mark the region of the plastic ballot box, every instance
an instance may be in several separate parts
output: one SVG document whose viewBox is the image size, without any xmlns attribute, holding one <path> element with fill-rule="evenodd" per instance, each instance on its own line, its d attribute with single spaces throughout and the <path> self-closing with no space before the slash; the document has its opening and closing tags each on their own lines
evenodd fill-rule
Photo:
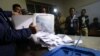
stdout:
<svg viewBox="0 0 100 56">
<path fill-rule="evenodd" d="M 85 48 L 77 46 L 62 46 L 58 47 L 44 54 L 43 56 L 100 56 L 100 51 L 95 50 L 93 49 Z"/>
</svg>

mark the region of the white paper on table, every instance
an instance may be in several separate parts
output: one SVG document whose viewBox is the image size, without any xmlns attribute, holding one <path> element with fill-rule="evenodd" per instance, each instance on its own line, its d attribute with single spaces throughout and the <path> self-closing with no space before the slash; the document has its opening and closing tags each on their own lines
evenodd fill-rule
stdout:
<svg viewBox="0 0 100 56">
<path fill-rule="evenodd" d="M 65 43 L 69 43 L 73 41 L 69 36 L 65 35 L 63 39 L 62 39 Z"/>
<path fill-rule="evenodd" d="M 57 36 L 58 36 L 63 39 L 61 40 L 65 43 L 69 43 L 73 41 L 74 40 L 70 39 L 72 38 L 67 35 L 63 34 L 57 34 Z"/>
<path fill-rule="evenodd" d="M 57 44 L 58 46 L 57 41 L 60 45 L 62 43 L 62 39 L 57 36 L 56 35 L 44 32 L 39 32 L 35 34 L 35 36 L 42 40 L 45 44 L 54 45 L 56 46 Z"/>
<path fill-rule="evenodd" d="M 37 37 L 42 37 L 45 36 L 50 34 L 48 32 L 44 32 L 40 31 L 41 32 L 38 32 L 34 35 Z"/>
<path fill-rule="evenodd" d="M 84 43 L 83 42 L 82 40 L 77 41 L 79 40 L 75 40 L 74 44 L 77 44 L 75 43 L 80 44 Z M 79 43 L 77 43 L 77 42 L 78 42 Z"/>
</svg>

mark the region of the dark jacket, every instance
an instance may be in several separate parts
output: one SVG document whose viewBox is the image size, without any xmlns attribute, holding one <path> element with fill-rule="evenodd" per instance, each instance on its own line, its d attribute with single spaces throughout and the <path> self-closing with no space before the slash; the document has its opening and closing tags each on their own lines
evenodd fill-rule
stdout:
<svg viewBox="0 0 100 56">
<path fill-rule="evenodd" d="M 71 17 L 70 16 L 66 18 L 65 24 L 65 28 L 70 28 L 71 26 L 70 27 L 71 21 Z M 73 21 L 73 28 L 77 29 L 78 23 L 78 19 L 76 17 Z"/>
<path fill-rule="evenodd" d="M 92 29 L 99 30 L 100 30 L 100 23 L 98 22 L 94 23 L 91 23 L 89 27 L 92 31 Z"/>
<path fill-rule="evenodd" d="M 90 27 L 89 26 L 89 19 L 87 15 L 83 16 L 80 16 L 78 17 L 79 21 L 78 19 L 79 23 L 79 29 L 86 28 Z M 86 26 L 85 27 L 82 23 L 82 17 L 85 17 L 85 22 Z"/>
<path fill-rule="evenodd" d="M 12 27 L 12 25 L 6 15 L 7 13 L 6 12 L 2 13 L 4 12 L 0 10 L 0 56 L 15 56 L 15 41 L 20 40 L 28 39 L 28 38 L 31 34 L 32 33 L 30 29 L 26 29 L 16 30 Z M 8 12 L 8 14 L 9 14 L 9 13 Z M 10 14 L 11 16 L 11 13 Z"/>
<path fill-rule="evenodd" d="M 71 25 L 71 18 L 72 20 L 71 16 L 69 16 L 66 18 L 65 25 L 65 29 L 66 29 L 68 34 L 72 33 L 74 33 L 70 35 L 72 35 L 76 34 L 78 29 L 78 20 L 76 16 L 73 20 L 73 24 L 72 22 L 73 26 L 72 28 Z"/>
</svg>

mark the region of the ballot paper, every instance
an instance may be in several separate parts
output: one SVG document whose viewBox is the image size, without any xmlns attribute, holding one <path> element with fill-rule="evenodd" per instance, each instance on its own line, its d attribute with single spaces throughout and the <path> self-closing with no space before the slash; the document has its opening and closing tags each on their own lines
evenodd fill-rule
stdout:
<svg viewBox="0 0 100 56">
<path fill-rule="evenodd" d="M 12 16 L 12 19 L 15 27 L 15 29 L 23 29 L 23 28 L 28 28 L 31 23 L 33 23 L 34 26 L 36 23 L 35 23 L 35 19 L 33 19 L 34 18 L 33 15 L 16 15 L 16 16 Z M 33 22 L 34 22 L 34 23 Z"/>
</svg>

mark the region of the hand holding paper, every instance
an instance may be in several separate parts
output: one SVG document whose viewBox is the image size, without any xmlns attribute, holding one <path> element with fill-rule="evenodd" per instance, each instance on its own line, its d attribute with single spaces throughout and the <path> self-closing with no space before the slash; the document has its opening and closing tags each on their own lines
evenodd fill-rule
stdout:
<svg viewBox="0 0 100 56">
<path fill-rule="evenodd" d="M 32 22 L 29 26 L 29 27 L 31 30 L 34 35 L 36 32 L 36 30 L 35 25 L 34 27 Z"/>
</svg>

